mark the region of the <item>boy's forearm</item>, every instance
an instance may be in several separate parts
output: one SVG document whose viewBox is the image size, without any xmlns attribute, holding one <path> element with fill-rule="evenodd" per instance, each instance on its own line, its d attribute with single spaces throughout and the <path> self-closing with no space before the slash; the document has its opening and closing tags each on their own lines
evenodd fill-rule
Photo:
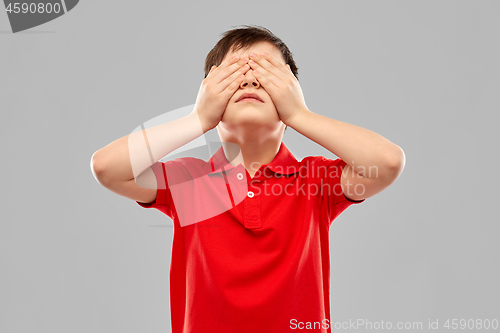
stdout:
<svg viewBox="0 0 500 333">
<path fill-rule="evenodd" d="M 303 135 L 322 146 L 343 160 L 355 170 L 359 175 L 367 177 L 373 177 L 377 176 L 375 173 L 367 172 L 375 168 L 378 172 L 378 176 L 391 176 L 398 173 L 404 165 L 405 161 L 404 153 L 400 147 L 378 134 L 374 132 L 364 128 L 317 114 L 309 110 L 305 110 L 295 115 L 288 125 Z"/>
<path fill-rule="evenodd" d="M 97 151 L 92 158 L 94 167 L 97 173 L 104 179 L 114 181 L 134 179 L 146 169 L 171 152 L 195 139 L 204 133 L 196 111 L 186 116 L 167 123 L 145 129 L 131 134 L 118 139 Z"/>
</svg>

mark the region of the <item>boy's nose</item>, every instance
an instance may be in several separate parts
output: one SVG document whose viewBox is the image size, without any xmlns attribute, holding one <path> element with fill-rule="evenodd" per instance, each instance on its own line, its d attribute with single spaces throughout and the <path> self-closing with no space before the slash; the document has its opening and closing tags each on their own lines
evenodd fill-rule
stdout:
<svg viewBox="0 0 500 333">
<path fill-rule="evenodd" d="M 241 83 L 241 87 L 242 85 L 243 87 L 249 84 L 252 85 L 257 86 L 257 88 L 260 84 L 253 73 L 253 70 L 251 69 L 249 70 L 248 70 L 243 79 Z"/>
</svg>

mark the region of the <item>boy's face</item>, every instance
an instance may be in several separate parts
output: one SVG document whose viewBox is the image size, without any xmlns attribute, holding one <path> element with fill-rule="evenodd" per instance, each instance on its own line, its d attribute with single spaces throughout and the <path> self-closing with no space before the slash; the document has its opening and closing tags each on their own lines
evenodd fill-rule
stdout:
<svg viewBox="0 0 500 333">
<path fill-rule="evenodd" d="M 236 131 L 243 133 L 249 130 L 261 132 L 262 131 L 279 131 L 283 132 L 285 125 L 281 121 L 279 117 L 275 106 L 270 96 L 256 78 L 251 67 L 247 72 L 239 87 L 229 100 L 226 109 L 218 126 L 222 126 L 225 130 Z M 270 43 L 266 42 L 262 42 L 252 46 L 248 51 L 241 49 L 236 52 L 230 52 L 224 57 L 223 61 L 237 54 L 241 59 L 249 57 L 250 52 L 258 55 L 264 52 L 275 58 L 285 66 L 285 62 L 283 56 L 277 47 Z M 257 94 L 263 102 L 251 101 L 237 101 L 243 93 L 250 93 Z"/>
</svg>

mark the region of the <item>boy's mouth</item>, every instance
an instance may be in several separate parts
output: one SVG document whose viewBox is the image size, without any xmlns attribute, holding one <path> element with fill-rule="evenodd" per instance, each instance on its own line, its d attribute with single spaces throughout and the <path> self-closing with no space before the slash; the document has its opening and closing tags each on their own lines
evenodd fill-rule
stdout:
<svg viewBox="0 0 500 333">
<path fill-rule="evenodd" d="M 241 101 L 241 102 L 245 101 L 252 102 L 259 102 L 263 103 L 263 100 L 257 94 L 253 93 L 243 93 L 238 99 L 236 102 L 236 103 Z"/>
<path fill-rule="evenodd" d="M 252 102 L 263 103 L 263 102 L 254 98 L 245 98 L 238 101 L 239 102 Z"/>
</svg>

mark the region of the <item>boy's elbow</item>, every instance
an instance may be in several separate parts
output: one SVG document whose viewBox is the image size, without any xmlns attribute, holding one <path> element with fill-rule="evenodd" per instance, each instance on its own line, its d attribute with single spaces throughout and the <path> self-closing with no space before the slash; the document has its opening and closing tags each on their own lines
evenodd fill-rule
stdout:
<svg viewBox="0 0 500 333">
<path fill-rule="evenodd" d="M 105 173 L 105 167 L 102 159 L 100 159 L 98 153 L 100 151 L 96 151 L 92 156 L 90 161 L 90 165 L 91 171 L 95 179 L 102 185 L 105 177 L 104 175 Z"/>
<path fill-rule="evenodd" d="M 394 150 L 389 156 L 387 159 L 387 166 L 390 171 L 391 174 L 397 178 L 402 172 L 405 166 L 406 159 L 405 156 L 404 152 L 401 147 L 395 145 L 395 149 Z"/>
</svg>

